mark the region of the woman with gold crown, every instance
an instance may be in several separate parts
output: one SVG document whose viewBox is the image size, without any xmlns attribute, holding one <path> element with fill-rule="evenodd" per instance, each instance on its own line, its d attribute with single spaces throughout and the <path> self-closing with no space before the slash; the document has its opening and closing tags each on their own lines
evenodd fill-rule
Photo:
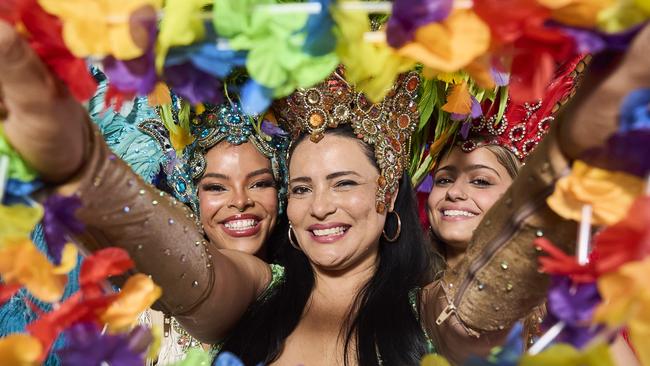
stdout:
<svg viewBox="0 0 650 366">
<path fill-rule="evenodd" d="M 524 244 L 540 233 L 562 244 L 576 229 L 551 211 L 543 201 L 555 181 L 584 149 L 602 144 L 616 126 L 616 109 L 627 90 L 650 84 L 647 67 L 635 61 L 650 41 L 650 27 L 644 30 L 621 67 L 582 96 L 563 116 L 564 122 L 542 141 L 514 182 L 477 228 L 468 253 L 455 272 L 446 272 L 442 279 L 431 280 L 425 242 L 420 238 L 408 179 L 403 179 L 408 140 L 417 116 L 413 98 L 419 82 L 414 74 L 403 75 L 382 103 L 372 106 L 337 74 L 314 88 L 298 91 L 283 103 L 278 117 L 298 137 L 289 156 L 290 183 L 287 212 L 291 225 L 288 233 L 290 256 L 283 281 L 269 289 L 274 275 L 268 265 L 251 255 L 203 246 L 201 231 L 191 225 L 190 210 L 178 207 L 170 197 L 143 183 L 121 160 L 116 159 L 86 121 L 85 111 L 61 90 L 29 49 L 9 27 L 0 24 L 0 67 L 8 71 L 0 76 L 9 117 L 5 123 L 6 136 L 46 180 L 59 183 L 59 192 L 78 195 L 84 205 L 77 214 L 88 226 L 80 239 L 89 250 L 116 244 L 130 252 L 140 272 L 148 273 L 166 290 L 156 306 L 174 315 L 199 340 L 214 343 L 225 339 L 222 349 L 236 351 L 247 363 L 294 364 L 416 364 L 427 349 L 441 353 L 457 364 L 471 354 L 483 354 L 503 340 L 512 324 L 543 299 L 546 285 L 545 276 L 534 269 L 535 250 Z M 128 202 L 132 216 L 117 215 Z M 145 219 L 148 227 L 167 230 L 151 230 L 141 235 Z M 274 319 L 281 316 L 294 322 L 278 324 Z M 508 271 L 502 270 L 501 262 L 510 261 Z M 100 219 L 112 213 L 113 220 Z M 302 288 L 302 293 L 287 291 Z"/>
</svg>

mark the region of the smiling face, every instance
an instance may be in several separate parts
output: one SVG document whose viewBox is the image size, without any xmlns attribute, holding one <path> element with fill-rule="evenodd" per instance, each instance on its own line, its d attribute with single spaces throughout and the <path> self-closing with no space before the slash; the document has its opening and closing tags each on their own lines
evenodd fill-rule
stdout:
<svg viewBox="0 0 650 366">
<path fill-rule="evenodd" d="M 264 257 L 264 245 L 276 223 L 278 207 L 277 187 L 272 174 L 270 161 L 264 156 L 249 142 L 237 146 L 226 142 L 221 142 L 206 152 L 206 170 L 198 185 L 198 191 L 201 221 L 205 231 L 210 239 L 218 248 L 238 250 Z"/>
<path fill-rule="evenodd" d="M 316 268 L 329 271 L 345 271 L 361 266 L 365 267 L 374 265 L 377 255 L 379 241 L 386 218 L 385 214 L 378 214 L 375 209 L 375 196 L 379 171 L 369 158 L 362 142 L 356 138 L 327 134 L 316 144 L 307 139 L 299 143 L 293 152 L 289 165 L 290 179 L 287 213 L 299 246 Z"/>
<path fill-rule="evenodd" d="M 459 147 L 455 147 L 437 165 L 433 175 L 434 185 L 427 201 L 429 222 L 434 232 L 445 244 L 458 248 L 465 249 L 475 230 L 485 214 L 508 188 L 513 180 L 506 169 L 499 161 L 494 153 L 485 147 L 478 148 L 469 153 L 465 153 Z"/>
</svg>

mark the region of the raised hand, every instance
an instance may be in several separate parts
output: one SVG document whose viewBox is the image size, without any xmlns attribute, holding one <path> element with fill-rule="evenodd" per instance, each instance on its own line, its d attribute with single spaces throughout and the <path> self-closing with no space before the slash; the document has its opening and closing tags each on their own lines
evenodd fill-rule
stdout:
<svg viewBox="0 0 650 366">
<path fill-rule="evenodd" d="M 2 126 L 8 139 L 14 147 L 41 175 L 44 180 L 52 182 L 59 182 L 67 180 L 82 166 L 87 135 L 89 131 L 86 120 L 88 118 L 85 110 L 68 92 L 66 87 L 51 74 L 24 40 L 15 31 L 10 25 L 0 20 L 0 120 L 4 119 Z"/>
</svg>

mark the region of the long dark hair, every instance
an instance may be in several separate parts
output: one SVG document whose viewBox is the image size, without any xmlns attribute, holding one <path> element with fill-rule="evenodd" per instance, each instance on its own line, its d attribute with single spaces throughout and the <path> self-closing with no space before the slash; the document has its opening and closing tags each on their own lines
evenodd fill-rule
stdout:
<svg viewBox="0 0 650 366">
<path fill-rule="evenodd" d="M 375 274 L 357 295 L 353 309 L 359 310 L 348 315 L 347 328 L 342 329 L 345 339 L 345 364 L 348 364 L 347 354 L 352 344 L 356 342 L 356 355 L 359 365 L 379 365 L 381 359 L 382 365 L 417 365 L 426 351 L 426 339 L 414 309 L 409 302 L 409 292 L 431 281 L 430 251 L 420 227 L 416 209 L 417 205 L 409 177 L 404 173 L 393 211 L 400 215 L 402 230 L 396 242 L 387 242 L 382 236 L 379 246 L 379 260 Z M 222 348 L 239 356 L 246 365 L 254 365 L 261 362 L 268 364 L 277 359 L 287 338 L 299 323 L 314 286 L 314 274 L 307 257 L 301 252 L 290 246 L 286 235 L 283 243 L 278 250 L 278 262 L 285 267 L 285 280 L 261 301 L 256 301 L 229 335 Z M 356 138 L 350 127 L 340 127 L 326 131 L 326 133 L 351 138 L 360 143 L 369 159 L 376 165 L 372 148 Z M 395 233 L 397 223 L 390 213 L 385 228 L 387 234 Z M 305 137 L 301 136 L 292 146 L 297 146 Z"/>
</svg>

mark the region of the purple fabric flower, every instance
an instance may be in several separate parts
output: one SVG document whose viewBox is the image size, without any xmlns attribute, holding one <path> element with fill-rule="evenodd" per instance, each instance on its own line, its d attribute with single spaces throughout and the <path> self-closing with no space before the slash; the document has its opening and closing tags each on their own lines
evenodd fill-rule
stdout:
<svg viewBox="0 0 650 366">
<path fill-rule="evenodd" d="M 190 103 L 195 104 L 204 102 L 207 103 L 220 104 L 224 102 L 224 98 L 222 90 L 223 86 L 220 80 L 215 77 L 196 68 L 190 62 L 178 65 L 165 67 L 165 80 L 171 89 L 178 95 L 187 99 Z"/>
<path fill-rule="evenodd" d="M 642 177 L 650 173 L 650 135 L 650 89 L 641 89 L 632 92 L 625 98 L 621 106 L 621 114 L 619 131 L 610 137 L 605 145 L 590 150 L 585 153 L 582 159 L 592 165 L 611 170 L 619 170 Z"/>
<path fill-rule="evenodd" d="M 497 86 L 505 86 L 509 84 L 510 80 L 510 75 L 507 71 L 502 71 L 495 67 L 492 67 L 490 71 L 491 75 Z"/>
<path fill-rule="evenodd" d="M 261 126 L 261 128 L 262 132 L 263 132 L 269 136 L 287 136 L 288 134 L 281 128 L 272 123 L 265 120 L 263 120 Z"/>
<path fill-rule="evenodd" d="M 106 364 L 113 366 L 129 366 L 144 365 L 144 354 L 153 339 L 149 330 L 141 326 L 137 327 L 128 334 L 101 334 L 99 327 L 92 323 L 79 323 L 71 327 L 65 334 L 67 342 L 67 347 L 57 352 L 63 364 L 67 366 L 100 366 Z"/>
<path fill-rule="evenodd" d="M 568 35 L 574 39 L 578 52 L 583 53 L 595 53 L 608 50 L 611 51 L 625 51 L 633 40 L 636 35 L 643 26 L 643 24 L 635 26 L 625 31 L 618 33 L 608 33 L 595 30 L 589 30 L 582 28 L 571 27 L 560 24 L 556 22 L 548 22 L 549 26 L 560 28 Z"/>
<path fill-rule="evenodd" d="M 119 60 L 111 56 L 106 57 L 103 61 L 104 71 L 113 87 L 121 92 L 128 93 L 134 92 L 140 95 L 147 95 L 153 90 L 158 79 L 156 74 L 155 63 L 154 47 L 157 35 L 157 25 L 155 19 L 148 18 L 144 17 L 142 21 L 142 27 L 147 30 L 149 42 L 144 54 L 137 58 L 130 60 Z"/>
<path fill-rule="evenodd" d="M 419 184 L 417 188 L 417 192 L 428 193 L 430 193 L 433 187 L 433 178 L 431 174 L 427 174 L 426 178 Z"/>
<path fill-rule="evenodd" d="M 553 276 L 548 295 L 548 315 L 543 325 L 544 328 L 549 328 L 561 320 L 567 325 L 557 339 L 562 342 L 569 343 L 580 349 L 590 341 L 602 327 L 596 327 L 591 325 L 592 316 L 596 306 L 602 301 L 595 283 L 575 284 L 568 277 L 560 276 Z"/>
<path fill-rule="evenodd" d="M 81 233 L 84 229 L 84 224 L 75 217 L 76 210 L 80 208 L 82 204 L 79 198 L 75 196 L 63 196 L 55 194 L 47 198 L 44 204 L 44 215 L 43 220 L 44 234 L 47 244 L 48 253 L 53 259 L 56 264 L 60 264 L 62 250 L 67 241 L 65 237 L 66 233 Z"/>
<path fill-rule="evenodd" d="M 475 119 L 480 117 L 483 115 L 482 108 L 480 104 L 477 99 L 473 96 L 471 96 L 471 110 L 469 114 L 465 114 L 451 113 L 450 119 L 457 121 L 467 120 L 461 127 L 461 134 L 464 139 L 468 139 L 467 138 L 471 124 L 469 119 Z"/>
<path fill-rule="evenodd" d="M 448 17 L 452 9 L 453 4 L 453 0 L 402 0 L 393 2 L 392 14 L 388 22 L 386 31 L 388 44 L 394 48 L 398 48 L 402 46 L 413 39 L 416 30 L 420 27 L 433 22 L 437 22 L 443 20 Z"/>
</svg>

